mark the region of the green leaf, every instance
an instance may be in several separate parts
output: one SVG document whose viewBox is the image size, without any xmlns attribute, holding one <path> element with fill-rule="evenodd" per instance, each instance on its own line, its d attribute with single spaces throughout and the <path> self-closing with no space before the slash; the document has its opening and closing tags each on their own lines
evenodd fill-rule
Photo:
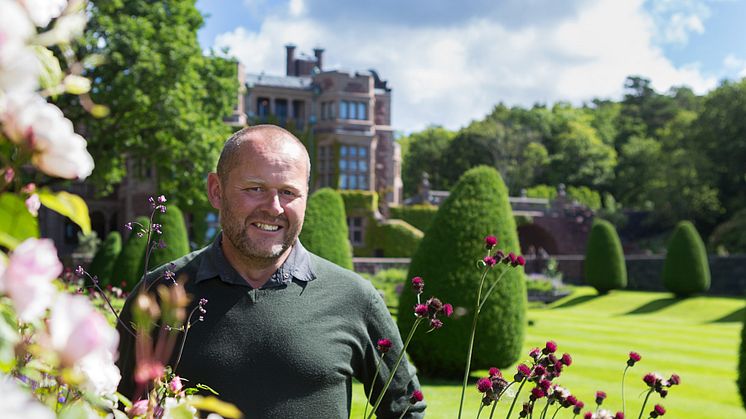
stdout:
<svg viewBox="0 0 746 419">
<path fill-rule="evenodd" d="M 188 404 L 184 403 L 168 410 L 168 417 L 174 419 L 193 419 L 194 416 L 190 410 Z"/>
<path fill-rule="evenodd" d="M 211 396 L 206 397 L 196 396 L 187 401 L 189 404 L 199 410 L 213 412 L 225 418 L 232 419 L 237 419 L 243 417 L 241 411 L 232 404 L 222 401 L 215 397 Z"/>
<path fill-rule="evenodd" d="M 207 385 L 205 384 L 198 383 L 195 387 L 199 389 L 208 391 L 215 395 L 219 396 L 219 393 Z"/>
<path fill-rule="evenodd" d="M 64 406 L 57 417 L 60 419 L 78 419 L 96 417 L 100 416 L 87 404 L 79 400 L 71 404 Z"/>
<path fill-rule="evenodd" d="M 15 366 L 16 357 L 15 350 L 15 345 L 20 339 L 17 328 L 17 323 L 13 314 L 13 311 L 10 307 L 10 303 L 4 298 L 0 300 L 0 371 L 7 373 Z"/>
<path fill-rule="evenodd" d="M 72 221 L 76 223 L 82 230 L 83 234 L 88 235 L 91 231 L 91 223 L 88 208 L 85 202 L 80 196 L 63 191 L 55 193 L 47 189 L 42 189 L 38 193 L 41 203 L 48 208 L 61 214 L 68 217 Z"/>
<path fill-rule="evenodd" d="M 34 238 L 39 237 L 38 222 L 36 218 L 30 214 L 21 198 L 14 194 L 9 193 L 5 193 L 0 196 L 0 245 L 13 249 L 21 242 L 29 238 Z"/>
</svg>

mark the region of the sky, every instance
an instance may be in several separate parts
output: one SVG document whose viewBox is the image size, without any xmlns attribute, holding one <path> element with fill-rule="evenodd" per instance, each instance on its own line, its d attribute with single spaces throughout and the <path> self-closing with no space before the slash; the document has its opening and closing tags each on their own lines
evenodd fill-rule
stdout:
<svg viewBox="0 0 746 419">
<path fill-rule="evenodd" d="M 379 0 L 375 1 L 291 0 L 197 0 L 197 7 L 207 18 L 198 35 L 203 49 L 225 50 L 245 65 L 247 73 L 285 75 L 285 44 L 295 44 L 298 52 L 313 55 L 313 48 L 324 48 L 324 70 L 361 71 L 374 68 L 392 89 L 392 128 L 407 134 L 435 124 L 455 130 L 487 115 L 497 103 L 528 107 L 537 103 L 550 105 L 562 100 L 578 105 L 596 98 L 620 100 L 624 93 L 624 79 L 631 74 L 650 79 L 654 88 L 663 93 L 673 86 L 689 85 L 697 94 L 705 94 L 725 79 L 740 80 L 746 73 L 746 0 Z"/>
</svg>

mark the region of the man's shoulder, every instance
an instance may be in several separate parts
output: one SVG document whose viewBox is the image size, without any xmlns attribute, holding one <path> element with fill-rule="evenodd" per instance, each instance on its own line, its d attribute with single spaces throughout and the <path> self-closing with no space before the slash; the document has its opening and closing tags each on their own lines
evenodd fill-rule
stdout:
<svg viewBox="0 0 746 419">
<path fill-rule="evenodd" d="M 340 266 L 328 260 L 309 252 L 311 265 L 317 281 L 325 283 L 330 283 L 332 286 L 351 289 L 366 293 L 377 292 L 370 282 L 355 272 Z"/>
</svg>

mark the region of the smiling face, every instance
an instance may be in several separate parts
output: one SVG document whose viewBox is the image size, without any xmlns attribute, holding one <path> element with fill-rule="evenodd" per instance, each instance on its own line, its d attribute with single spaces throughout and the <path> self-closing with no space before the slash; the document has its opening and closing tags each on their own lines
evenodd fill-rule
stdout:
<svg viewBox="0 0 746 419">
<path fill-rule="evenodd" d="M 294 139 L 275 136 L 271 138 L 258 134 L 252 134 L 257 137 L 242 142 L 235 151 L 235 163 L 220 179 L 216 173 L 211 173 L 208 178 L 208 190 L 212 205 L 220 211 L 220 220 L 223 231 L 223 248 L 229 259 L 236 258 L 248 265 L 270 265 L 285 257 L 301 231 L 304 218 L 308 188 L 308 158 L 305 148 Z"/>
</svg>

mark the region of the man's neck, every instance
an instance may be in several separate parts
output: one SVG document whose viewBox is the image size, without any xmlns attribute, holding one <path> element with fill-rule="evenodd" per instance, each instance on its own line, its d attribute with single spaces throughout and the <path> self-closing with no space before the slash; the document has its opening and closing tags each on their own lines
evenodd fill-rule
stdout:
<svg viewBox="0 0 746 419">
<path fill-rule="evenodd" d="M 292 246 L 287 249 L 278 257 L 273 259 L 265 258 L 247 257 L 243 255 L 223 237 L 221 247 L 226 258 L 230 264 L 243 279 L 253 288 L 257 289 L 263 286 L 288 258 L 292 250 Z"/>
</svg>

